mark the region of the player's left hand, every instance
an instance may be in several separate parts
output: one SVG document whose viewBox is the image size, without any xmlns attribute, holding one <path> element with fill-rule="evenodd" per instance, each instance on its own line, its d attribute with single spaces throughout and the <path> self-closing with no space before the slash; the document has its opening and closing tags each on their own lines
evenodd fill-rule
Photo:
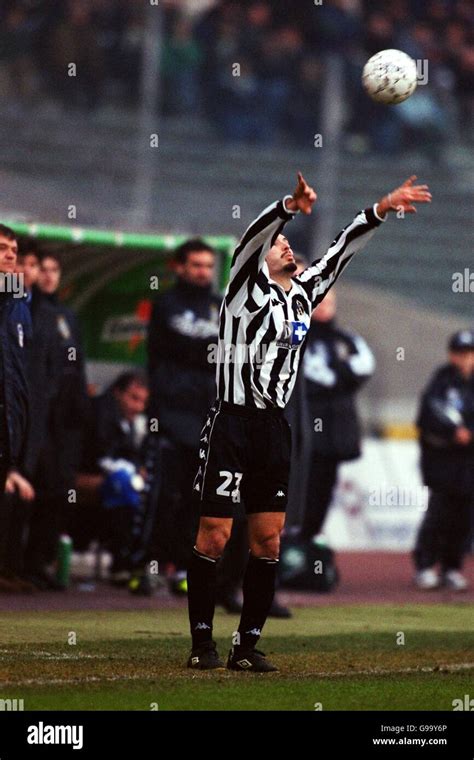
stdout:
<svg viewBox="0 0 474 760">
<path fill-rule="evenodd" d="M 416 175 L 412 175 L 399 187 L 392 191 L 380 201 L 378 210 L 382 216 L 389 211 L 398 211 L 402 210 L 407 213 L 416 213 L 417 210 L 414 203 L 431 203 L 432 197 L 427 184 L 415 185 L 414 183 L 417 179 Z"/>
<path fill-rule="evenodd" d="M 317 199 L 317 195 L 313 188 L 308 185 L 301 172 L 298 172 L 298 183 L 291 200 L 288 200 L 286 204 L 289 209 L 295 211 L 300 211 L 306 214 L 310 214 L 312 210 L 313 205 Z"/>
</svg>

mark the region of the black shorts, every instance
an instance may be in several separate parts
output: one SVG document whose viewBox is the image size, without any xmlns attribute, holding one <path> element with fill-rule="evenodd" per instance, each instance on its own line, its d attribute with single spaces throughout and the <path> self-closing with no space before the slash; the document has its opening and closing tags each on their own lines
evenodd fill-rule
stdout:
<svg viewBox="0 0 474 760">
<path fill-rule="evenodd" d="M 284 512 L 287 504 L 291 446 L 291 429 L 280 409 L 257 409 L 216 401 L 210 411 L 200 436 L 199 469 L 193 484 L 193 498 L 200 502 L 202 516 L 233 517 L 236 507 L 242 500 L 247 514 L 262 512 Z"/>
</svg>

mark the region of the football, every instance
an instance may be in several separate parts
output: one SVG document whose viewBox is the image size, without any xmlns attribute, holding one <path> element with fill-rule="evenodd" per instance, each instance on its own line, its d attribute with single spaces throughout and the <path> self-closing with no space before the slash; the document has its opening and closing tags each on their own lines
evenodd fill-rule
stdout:
<svg viewBox="0 0 474 760">
<path fill-rule="evenodd" d="M 375 54 L 368 60 L 364 67 L 362 77 L 362 84 L 367 93 L 374 101 L 385 104 L 397 104 L 402 102 L 412 95 L 417 86 L 417 70 L 415 61 L 404 52 L 394 49 L 386 49 Z"/>
</svg>

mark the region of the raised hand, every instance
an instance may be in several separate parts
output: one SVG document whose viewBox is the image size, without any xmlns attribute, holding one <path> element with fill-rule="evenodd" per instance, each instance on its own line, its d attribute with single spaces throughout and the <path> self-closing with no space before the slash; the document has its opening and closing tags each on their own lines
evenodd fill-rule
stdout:
<svg viewBox="0 0 474 760">
<path fill-rule="evenodd" d="M 379 202 L 378 207 L 378 213 L 383 216 L 390 210 L 397 211 L 402 210 L 407 213 L 416 213 L 417 210 L 414 203 L 431 203 L 432 197 L 428 185 L 424 184 L 420 185 L 413 185 L 417 178 L 415 174 L 409 178 L 399 187 L 392 191 Z"/>
<path fill-rule="evenodd" d="M 308 185 L 301 172 L 298 172 L 298 183 L 291 200 L 286 201 L 287 208 L 293 211 L 299 210 L 306 214 L 310 214 L 312 210 L 313 205 L 317 199 L 317 195 L 313 188 Z"/>
</svg>

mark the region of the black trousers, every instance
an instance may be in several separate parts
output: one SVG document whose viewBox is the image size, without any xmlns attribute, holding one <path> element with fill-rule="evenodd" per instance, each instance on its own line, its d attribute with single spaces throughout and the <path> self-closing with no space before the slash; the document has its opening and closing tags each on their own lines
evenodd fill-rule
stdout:
<svg viewBox="0 0 474 760">
<path fill-rule="evenodd" d="M 337 472 L 339 461 L 331 457 L 326 457 L 314 451 L 311 457 L 308 479 L 308 486 L 305 511 L 302 523 L 301 538 L 308 539 L 321 532 L 331 501 L 335 484 L 337 480 Z"/>
<path fill-rule="evenodd" d="M 472 496 L 455 495 L 437 491 L 431 491 L 427 510 L 419 531 L 414 552 L 415 565 L 418 570 L 430 568 L 439 562 L 444 571 L 454 569 L 459 570 L 462 566 L 463 559 L 469 536 L 471 525 L 471 514 Z"/>
<path fill-rule="evenodd" d="M 7 472 L 7 468 L 0 465 L 0 574 L 6 569 L 7 559 L 8 544 L 10 521 L 11 517 L 10 498 L 4 491 Z"/>
<path fill-rule="evenodd" d="M 150 553 L 152 558 L 156 555 L 161 563 L 173 563 L 178 570 L 184 570 L 189 564 L 199 523 L 199 506 L 192 498 L 192 488 L 198 465 L 198 450 L 169 441 L 162 447 L 162 483 L 159 497 L 155 532 Z"/>
</svg>

